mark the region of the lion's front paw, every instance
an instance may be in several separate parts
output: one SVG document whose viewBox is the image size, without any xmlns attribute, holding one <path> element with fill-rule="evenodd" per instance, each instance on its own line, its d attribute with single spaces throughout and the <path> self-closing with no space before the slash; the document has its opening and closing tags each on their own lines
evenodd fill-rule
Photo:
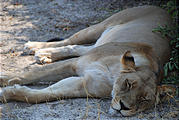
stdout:
<svg viewBox="0 0 179 120">
<path fill-rule="evenodd" d="M 6 103 L 9 98 L 8 92 L 7 88 L 9 87 L 4 87 L 6 88 L 0 88 L 0 102 L 5 103 Z"/>
<path fill-rule="evenodd" d="M 19 89 L 23 89 L 20 91 L 24 91 L 24 87 L 22 87 L 19 85 L 15 85 L 13 86 L 9 86 L 2 88 L 0 88 L 0 102 L 5 103 L 12 99 L 14 99 Z"/>
<path fill-rule="evenodd" d="M 39 57 L 40 56 L 35 56 L 35 59 L 37 63 L 41 64 L 52 63 L 52 59 L 49 58 L 45 56 Z"/>
</svg>

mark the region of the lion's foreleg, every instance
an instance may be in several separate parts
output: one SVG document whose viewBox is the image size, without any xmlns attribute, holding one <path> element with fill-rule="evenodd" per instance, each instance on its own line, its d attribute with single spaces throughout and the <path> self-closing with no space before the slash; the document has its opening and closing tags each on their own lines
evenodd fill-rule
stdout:
<svg viewBox="0 0 179 120">
<path fill-rule="evenodd" d="M 63 79 L 63 80 L 56 83 L 46 88 L 38 90 L 39 89 L 32 89 L 24 86 L 16 85 L 7 87 L 0 89 L 0 101 L 5 102 L 7 102 L 11 100 L 17 101 L 21 101 L 31 103 L 37 103 L 49 101 L 58 100 L 65 98 L 85 97 L 86 97 L 86 94 L 84 86 L 85 78 L 83 77 L 71 77 L 69 78 Z"/>
</svg>

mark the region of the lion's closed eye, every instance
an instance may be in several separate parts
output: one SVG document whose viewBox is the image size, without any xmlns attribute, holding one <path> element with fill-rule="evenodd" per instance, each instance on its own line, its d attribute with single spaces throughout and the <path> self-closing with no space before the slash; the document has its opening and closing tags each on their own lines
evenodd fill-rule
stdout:
<svg viewBox="0 0 179 120">
<path fill-rule="evenodd" d="M 133 80 L 133 81 L 128 80 L 130 79 L 126 79 L 123 83 L 121 87 L 121 92 L 126 92 L 136 88 L 137 86 L 137 81 Z"/>
</svg>

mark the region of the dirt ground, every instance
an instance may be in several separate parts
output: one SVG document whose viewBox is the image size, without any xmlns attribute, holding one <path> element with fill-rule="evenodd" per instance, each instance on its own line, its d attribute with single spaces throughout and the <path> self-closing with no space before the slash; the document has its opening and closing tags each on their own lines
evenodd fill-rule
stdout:
<svg viewBox="0 0 179 120">
<path fill-rule="evenodd" d="M 51 38 L 57 37 L 64 38 L 68 37 L 79 30 L 99 22 L 110 16 L 114 13 L 119 11 L 122 9 L 140 5 L 151 4 L 157 5 L 161 3 L 151 0 L 0 0 L 0 72 L 9 73 L 17 73 L 30 70 L 33 66 L 34 67 L 40 66 L 35 63 L 33 56 L 23 55 L 23 45 L 28 41 L 46 41 Z M 85 99 L 80 98 L 78 99 L 68 99 L 57 101 L 39 104 L 32 104 L 16 102 L 11 102 L 4 104 L 0 104 L 0 119 L 5 120 L 73 120 L 86 119 L 91 120 L 95 119 L 108 120 L 127 119 L 131 120 L 142 119 L 179 119 L 179 106 L 178 102 L 174 102 L 175 100 L 158 105 L 154 108 L 144 112 L 140 113 L 133 117 L 112 117 L 107 113 L 109 108 L 110 102 L 110 98 L 99 99 L 89 98 L 91 99 L 83 98 Z M 39 84 L 35 86 L 39 88 L 45 87 L 45 85 Z"/>
</svg>

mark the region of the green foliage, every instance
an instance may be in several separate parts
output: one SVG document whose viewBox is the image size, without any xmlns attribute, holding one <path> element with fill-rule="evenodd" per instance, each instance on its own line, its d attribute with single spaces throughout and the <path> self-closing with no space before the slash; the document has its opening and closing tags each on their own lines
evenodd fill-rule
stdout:
<svg viewBox="0 0 179 120">
<path fill-rule="evenodd" d="M 163 37 L 167 37 L 171 40 L 170 43 L 170 44 L 172 48 L 171 57 L 169 61 L 169 62 L 166 63 L 164 67 L 164 77 L 165 77 L 163 81 L 162 82 L 164 83 L 179 84 L 179 53 L 179 41 L 178 24 L 177 19 L 178 13 L 177 9 L 176 0 L 172 0 L 167 3 L 168 4 L 161 6 L 164 8 L 165 8 L 172 17 L 174 22 L 174 27 L 162 26 L 158 26 L 158 28 L 153 29 L 153 32 L 159 32 L 161 33 Z"/>
<path fill-rule="evenodd" d="M 166 5 L 164 5 L 160 6 L 168 11 L 168 12 L 172 17 L 176 24 L 176 20 L 179 19 L 177 17 L 178 13 L 177 8 L 177 1 L 175 0 L 170 0 L 169 3 L 168 1 Z"/>
</svg>

